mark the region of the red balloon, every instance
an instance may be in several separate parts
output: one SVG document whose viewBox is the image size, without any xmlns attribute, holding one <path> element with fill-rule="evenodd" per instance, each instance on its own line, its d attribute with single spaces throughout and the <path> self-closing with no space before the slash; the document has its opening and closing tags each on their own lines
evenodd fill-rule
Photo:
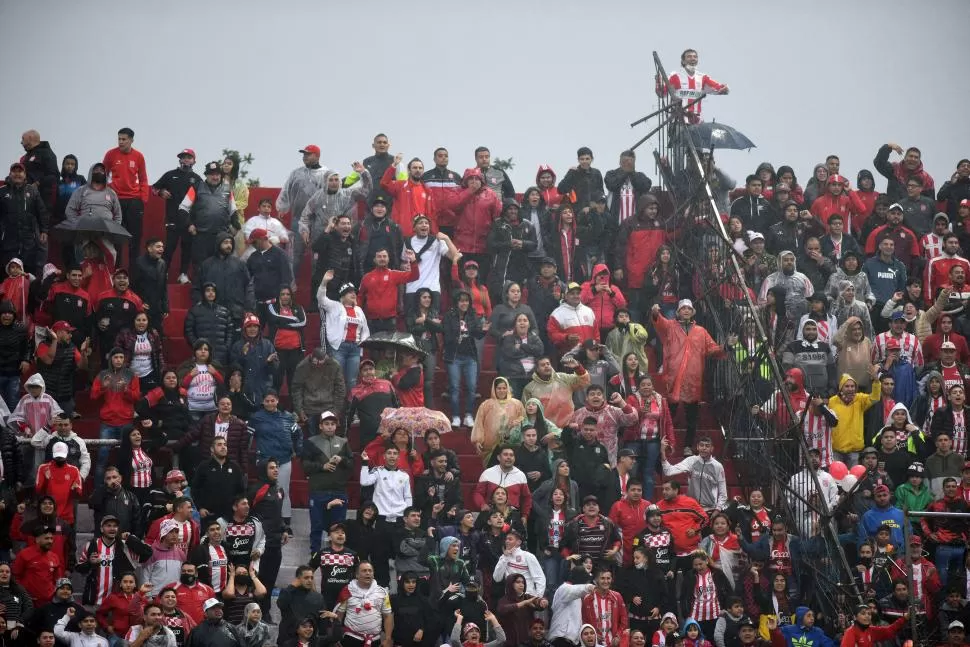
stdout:
<svg viewBox="0 0 970 647">
<path fill-rule="evenodd" d="M 849 473 L 854 475 L 857 479 L 861 480 L 866 472 L 866 468 L 862 465 L 857 465 L 849 469 Z"/>
<path fill-rule="evenodd" d="M 831 476 L 837 481 L 841 481 L 849 472 L 849 470 L 843 462 L 839 461 L 835 461 L 829 464 L 828 469 Z"/>
</svg>

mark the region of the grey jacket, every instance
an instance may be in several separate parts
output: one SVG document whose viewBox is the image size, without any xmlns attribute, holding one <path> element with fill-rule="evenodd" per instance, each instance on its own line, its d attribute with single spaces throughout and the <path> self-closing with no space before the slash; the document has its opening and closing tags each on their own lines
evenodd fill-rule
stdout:
<svg viewBox="0 0 970 647">
<path fill-rule="evenodd" d="M 301 234 L 305 232 L 310 233 L 311 244 L 323 233 L 331 217 L 347 213 L 356 208 L 357 201 L 364 200 L 369 196 L 373 186 L 371 174 L 365 168 L 360 174 L 360 181 L 347 188 L 340 188 L 334 193 L 328 193 L 327 182 L 330 176 L 338 174 L 334 171 L 330 170 L 325 173 L 322 182 L 322 188 L 313 193 L 300 213 L 299 224 L 299 230 Z M 355 214 L 352 220 L 357 221 Z"/>
<path fill-rule="evenodd" d="M 298 231 L 299 218 L 312 195 L 321 188 L 326 186 L 325 181 L 325 175 L 328 171 L 327 167 L 321 165 L 316 168 L 309 168 L 304 165 L 291 172 L 277 198 L 276 209 L 280 214 L 289 213 L 293 214 L 290 227 L 292 231 Z"/>
<path fill-rule="evenodd" d="M 82 216 L 88 214 L 110 220 L 120 224 L 122 220 L 122 214 L 120 206 L 120 201 L 114 190 L 107 186 L 101 190 L 94 189 L 89 183 L 78 188 L 71 196 L 65 209 L 66 222 L 74 222 Z"/>
</svg>

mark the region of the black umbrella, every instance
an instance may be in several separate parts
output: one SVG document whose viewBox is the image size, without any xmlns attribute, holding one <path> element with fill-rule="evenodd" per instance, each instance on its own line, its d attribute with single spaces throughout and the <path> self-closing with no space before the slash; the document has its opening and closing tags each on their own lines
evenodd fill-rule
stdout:
<svg viewBox="0 0 970 647">
<path fill-rule="evenodd" d="M 120 245 L 128 241 L 132 237 L 125 227 L 111 220 L 87 213 L 74 221 L 66 221 L 53 228 L 66 240 L 80 241 L 84 239 L 101 238 L 105 239 L 116 245 Z"/>
<path fill-rule="evenodd" d="M 398 332 L 378 332 L 362 342 L 360 347 L 375 349 L 388 349 L 397 352 L 413 353 L 418 355 L 422 359 L 427 355 L 426 351 L 417 346 L 412 335 L 410 334 Z"/>
<path fill-rule="evenodd" d="M 704 122 L 696 125 L 688 126 L 687 129 L 696 148 L 713 150 L 718 149 L 742 150 L 752 148 L 756 145 L 746 136 L 731 126 L 716 122 Z"/>
</svg>

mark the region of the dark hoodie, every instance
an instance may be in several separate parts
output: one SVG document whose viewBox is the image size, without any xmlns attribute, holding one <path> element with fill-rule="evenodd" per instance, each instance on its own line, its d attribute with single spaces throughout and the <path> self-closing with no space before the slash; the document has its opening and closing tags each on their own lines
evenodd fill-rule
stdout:
<svg viewBox="0 0 970 647">
<path fill-rule="evenodd" d="M 221 251 L 221 243 L 226 240 L 233 241 L 233 234 L 224 231 L 215 237 L 215 254 L 204 261 L 193 282 L 192 300 L 197 303 L 202 300 L 202 286 L 206 283 L 213 283 L 217 289 L 217 302 L 227 308 L 237 325 L 246 311 L 252 311 L 254 307 L 254 298 L 253 285 L 250 274 L 245 262 L 237 256 L 233 247 L 227 255 Z"/>
<path fill-rule="evenodd" d="M 56 156 L 48 141 L 40 141 L 37 146 L 25 153 L 21 160 L 25 167 L 28 184 L 37 183 L 43 199 L 49 210 L 53 206 L 59 175 Z"/>
<path fill-rule="evenodd" d="M 346 528 L 346 547 L 354 551 L 358 556 L 360 560 L 372 560 L 382 556 L 387 557 L 390 538 L 384 533 L 377 532 L 376 523 L 378 508 L 372 501 L 366 501 L 361 504 L 360 510 L 356 518 L 345 522 Z M 374 517 L 368 521 L 365 521 L 362 514 L 368 507 L 374 511 Z"/>
<path fill-rule="evenodd" d="M 536 250 L 538 233 L 530 221 L 521 220 L 522 212 L 519 208 L 519 215 L 514 223 L 510 219 L 509 212 L 520 205 L 513 199 L 505 199 L 501 216 L 493 222 L 487 237 L 486 248 L 493 258 L 488 280 L 493 298 L 499 296 L 506 281 L 524 282 L 531 272 L 530 254 Z M 513 249 L 511 245 L 513 240 L 521 240 L 521 248 Z"/>
<path fill-rule="evenodd" d="M 21 372 L 20 363 L 30 361 L 30 354 L 27 331 L 26 327 L 16 319 L 16 309 L 9 300 L 2 300 L 0 304 L 0 314 L 10 313 L 15 315 L 13 320 L 9 326 L 0 325 L 0 375 L 8 377 L 18 376 Z"/>
<path fill-rule="evenodd" d="M 229 362 L 229 350 L 233 339 L 235 335 L 229 309 L 225 306 L 220 304 L 220 288 L 213 282 L 208 281 L 202 283 L 198 298 L 193 306 L 186 315 L 183 334 L 186 341 L 190 346 L 194 346 L 199 339 L 206 339 L 210 345 L 211 358 L 216 365 L 227 366 Z M 213 303 L 204 300 L 203 295 L 204 289 L 209 286 L 216 288 L 216 299 Z"/>
<path fill-rule="evenodd" d="M 506 645 L 519 645 L 530 641 L 529 628 L 534 616 L 535 609 L 531 604 L 523 607 L 516 606 L 525 598 L 515 593 L 514 586 L 517 581 L 525 582 L 525 578 L 520 574 L 515 574 L 505 579 L 505 594 L 498 602 L 496 614 L 502 627 L 506 634 Z"/>
<path fill-rule="evenodd" d="M 257 465 L 257 470 L 260 480 L 249 487 L 248 497 L 251 507 L 251 514 L 261 520 L 266 539 L 266 547 L 271 548 L 279 548 L 281 544 L 281 537 L 284 532 L 293 535 L 292 531 L 282 516 L 282 503 L 284 492 L 276 480 L 271 480 L 267 473 L 268 462 L 264 462 Z"/>
<path fill-rule="evenodd" d="M 584 169 L 578 166 L 569 170 L 563 179 L 559 182 L 557 189 L 562 196 L 564 201 L 568 201 L 576 206 L 577 210 L 581 210 L 588 205 L 595 196 L 605 195 L 603 177 L 599 170 L 592 167 Z M 571 192 L 575 195 L 570 196 Z"/>
<path fill-rule="evenodd" d="M 536 249 L 529 254 L 536 263 L 546 255 L 544 247 L 544 239 L 546 230 L 551 226 L 549 208 L 541 190 L 536 185 L 527 189 L 523 195 L 522 203 L 520 211 L 520 219 L 529 222 L 536 233 Z M 539 196 L 539 204 L 533 208 L 529 202 L 530 195 L 534 192 Z"/>
<path fill-rule="evenodd" d="M 59 222 L 64 220 L 65 216 L 65 208 L 71 196 L 75 190 L 86 183 L 84 176 L 78 173 L 78 159 L 72 154 L 68 154 L 63 158 L 60 176 L 57 187 L 55 214 L 55 221 Z M 75 171 L 69 174 L 64 167 L 64 162 L 72 159 L 75 163 Z"/>
</svg>

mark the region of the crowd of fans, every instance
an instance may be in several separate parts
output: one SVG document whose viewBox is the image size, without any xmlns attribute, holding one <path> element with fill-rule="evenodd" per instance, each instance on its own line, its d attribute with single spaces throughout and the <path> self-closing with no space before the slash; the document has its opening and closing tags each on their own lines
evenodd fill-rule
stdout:
<svg viewBox="0 0 970 647">
<path fill-rule="evenodd" d="M 433 151 L 433 166 L 392 154 L 384 133 L 346 176 L 321 164 L 321 148 L 309 144 L 276 198 L 246 219 L 249 191 L 235 157 L 208 163 L 199 177 L 191 148 L 178 152 L 178 166 L 151 182 L 131 129 L 122 128 L 114 147 L 82 177 L 76 156 L 58 158 L 34 130 L 23 133 L 24 158 L 12 164 L 0 195 L 0 257 L 8 277 L 0 285 L 0 395 L 9 411 L 0 438 L 0 635 L 5 644 L 259 647 L 270 642 L 272 593 L 291 532 L 290 485 L 294 461 L 308 479 L 312 553 L 277 597 L 280 645 L 479 646 L 805 645 L 921 639 L 962 646 L 970 616 L 970 559 L 966 518 L 912 520 L 913 539 L 903 544 L 904 511 L 970 512 L 966 390 L 970 362 L 966 244 L 970 243 L 970 159 L 937 189 L 916 148 L 882 144 L 873 161 L 886 189 L 864 168 L 852 183 L 831 154 L 801 187 L 791 166 L 762 163 L 738 190 L 706 150 L 701 161 L 729 238 L 702 225 L 703 237 L 684 234 L 704 213 L 670 214 L 629 150 L 604 175 L 585 146 L 562 179 L 547 165 L 521 194 L 482 146 L 463 174 L 450 169 L 447 149 Z M 725 402 L 731 394 L 711 373 L 745 375 L 759 395 L 747 422 L 805 435 L 804 471 L 792 475 L 786 500 L 768 501 L 770 482 L 733 497 L 712 438 L 698 434 L 702 402 Z M 432 430 L 421 437 L 379 424 L 386 407 L 436 408 L 435 373 L 443 361 L 451 428 L 469 436 L 484 468 L 467 501 L 458 458 Z M 816 596 L 810 562 L 823 558 L 826 525 L 836 527 L 865 603 L 843 614 Z M 169 315 L 169 265 L 181 245 L 177 283 L 191 284 L 192 303 L 183 325 L 192 356 L 177 364 L 167 362 L 163 322 Z M 696 69 L 696 52 L 687 51 L 671 87 L 687 101 L 686 122 L 700 122 L 699 92 L 728 90 Z M 98 408 L 102 443 L 95 449 L 73 431 L 78 397 Z M 96 535 L 79 547 L 73 526 L 89 474 Z M 165 199 L 165 240 L 141 237 L 148 196 Z M 410 332 L 412 346 L 394 354 L 362 351 L 372 334 Z M 690 167 L 673 175 L 674 197 L 690 197 L 700 173 Z M 124 225 L 131 242 L 89 230 L 91 217 Z M 321 314 L 321 347 L 306 348 L 307 309 Z M 787 394 L 775 390 L 767 357 L 781 358 Z M 364 495 L 355 519 L 347 520 L 348 488 Z M 479 397 L 479 377 L 495 369 L 487 398 Z M 908 634 L 911 608 L 921 617 L 922 636 Z M 68 238 L 51 235 L 62 221 L 75 230 Z M 79 604 L 71 573 L 85 579 Z M 731 271 L 730 254 L 740 262 L 744 281 Z M 912 555 L 912 592 L 903 555 Z"/>
</svg>

